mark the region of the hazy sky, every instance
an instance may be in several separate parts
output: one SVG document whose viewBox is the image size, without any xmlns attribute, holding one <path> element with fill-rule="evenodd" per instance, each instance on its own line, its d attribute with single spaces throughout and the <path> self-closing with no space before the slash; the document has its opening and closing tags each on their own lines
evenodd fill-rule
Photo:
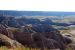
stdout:
<svg viewBox="0 0 75 50">
<path fill-rule="evenodd" d="M 74 11 L 75 13 L 75 0 L 0 0 L 0 10 L 23 10 L 26 11 L 24 10 L 35 11 Z"/>
</svg>

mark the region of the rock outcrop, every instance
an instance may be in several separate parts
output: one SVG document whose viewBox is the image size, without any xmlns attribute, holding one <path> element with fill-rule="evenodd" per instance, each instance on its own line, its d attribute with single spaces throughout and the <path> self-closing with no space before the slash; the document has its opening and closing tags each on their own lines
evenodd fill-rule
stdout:
<svg viewBox="0 0 75 50">
<path fill-rule="evenodd" d="M 4 35 L 0 33 L 0 46 L 5 46 L 9 48 L 14 48 L 19 47 L 23 47 L 23 45 L 17 41 L 15 40 L 13 40 L 5 35 Z"/>
<path fill-rule="evenodd" d="M 21 31 L 21 29 L 18 30 L 16 29 L 16 32 L 14 28 L 13 31 L 11 31 L 12 28 L 9 29 L 6 29 L 6 27 L 3 26 L 3 25 L 0 25 L 0 33 L 2 36 L 1 38 L 5 38 L 3 36 L 7 36 L 9 38 L 5 39 L 8 43 L 4 45 L 7 45 L 9 43 L 11 46 L 14 46 L 14 44 L 12 40 L 14 40 L 15 41 L 16 40 L 16 42 L 18 42 L 21 43 L 23 45 L 28 47 L 32 47 L 32 48 L 41 48 L 41 50 L 43 50 L 44 48 L 47 48 L 47 49 L 60 49 L 60 50 L 65 50 L 65 48 L 66 46 L 65 45 L 71 43 L 71 40 L 62 36 L 58 30 L 54 29 L 53 31 L 52 30 L 48 32 L 36 32 L 36 31 L 34 32 L 34 29 L 33 29 L 30 27 L 28 29 L 30 30 L 33 30 L 32 33 L 28 31 L 29 32 Z M 39 30 L 36 28 L 36 30 Z M 51 29 L 52 27 L 50 27 Z M 9 40 L 10 38 L 11 40 Z M 26 27 L 25 28 L 26 28 Z M 3 40 L 3 39 L 2 39 Z M 9 40 L 9 41 L 8 40 Z M 12 42 L 11 41 L 12 41 Z"/>
</svg>

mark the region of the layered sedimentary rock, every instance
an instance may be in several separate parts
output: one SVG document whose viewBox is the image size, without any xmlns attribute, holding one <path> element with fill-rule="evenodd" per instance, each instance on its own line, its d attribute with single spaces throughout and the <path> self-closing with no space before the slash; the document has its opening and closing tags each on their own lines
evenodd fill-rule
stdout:
<svg viewBox="0 0 75 50">
<path fill-rule="evenodd" d="M 7 28 L 4 26 L 3 25 L 0 25 L 0 34 L 4 35 L 2 36 L 1 38 L 5 38 L 3 36 L 6 36 L 11 39 L 11 40 L 8 41 L 9 44 L 13 46 L 14 44 L 13 44 L 15 41 L 14 41 L 10 43 L 10 41 L 15 40 L 23 45 L 28 47 L 32 47 L 32 48 L 41 48 L 43 50 L 44 48 L 47 48 L 47 49 L 58 49 L 58 48 L 62 50 L 65 50 L 65 46 L 70 43 L 72 42 L 71 39 L 62 36 L 58 30 L 54 29 L 55 28 L 49 27 L 49 28 L 54 29 L 53 31 L 52 30 L 50 31 L 50 30 L 48 30 L 49 32 L 38 32 L 38 29 L 37 29 L 38 27 L 36 28 L 36 27 L 29 27 L 28 26 L 27 27 L 26 26 L 24 27 L 25 29 L 24 30 L 26 30 L 26 31 L 22 31 L 22 28 L 19 29 L 16 29 L 11 27 L 10 29 L 8 29 L 9 27 Z M 29 32 L 29 30 L 33 32 Z M 3 39 L 0 40 L 3 41 Z M 36 31 L 34 29 L 36 29 Z M 47 31 L 47 30 L 44 30 Z M 12 30 L 14 30 L 12 31 Z M 28 30 L 28 31 L 27 30 Z M 6 39 L 7 40 L 7 39 Z M 11 44 L 12 43 L 12 44 Z M 6 45 L 6 44 L 5 45 Z"/>
</svg>

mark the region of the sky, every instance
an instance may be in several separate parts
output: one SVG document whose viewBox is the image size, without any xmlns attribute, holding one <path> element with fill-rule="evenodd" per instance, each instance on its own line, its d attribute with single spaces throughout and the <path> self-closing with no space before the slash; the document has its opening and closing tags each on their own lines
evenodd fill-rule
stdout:
<svg viewBox="0 0 75 50">
<path fill-rule="evenodd" d="M 71 12 L 75 12 L 75 0 L 0 0 L 0 10 L 16 10 L 29 11 L 63 11 L 66 12 L 64 11 Z"/>
</svg>

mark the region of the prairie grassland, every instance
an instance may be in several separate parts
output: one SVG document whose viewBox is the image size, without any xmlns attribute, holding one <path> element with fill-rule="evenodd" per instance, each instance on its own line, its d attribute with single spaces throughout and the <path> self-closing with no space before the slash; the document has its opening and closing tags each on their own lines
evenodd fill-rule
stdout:
<svg viewBox="0 0 75 50">
<path fill-rule="evenodd" d="M 4 47 L 0 47 L 0 50 L 42 50 L 38 48 L 29 48 L 25 47 L 19 48 L 11 48 L 9 49 L 3 46 Z M 61 50 L 59 49 L 49 49 L 52 50 Z M 46 50 L 50 50 L 48 49 L 43 49 Z"/>
<path fill-rule="evenodd" d="M 19 48 L 12 48 L 8 49 L 7 47 L 3 46 L 1 48 L 0 46 L 0 50 L 42 50 L 38 48 L 29 48 L 25 47 Z M 75 50 L 75 48 L 71 47 L 67 47 L 69 48 L 66 48 L 66 50 Z M 50 49 L 51 50 L 61 50 L 59 49 Z M 48 50 L 48 49 L 44 49 L 44 50 Z"/>
<path fill-rule="evenodd" d="M 0 46 L 0 50 L 39 50 L 41 49 L 33 48 L 29 48 L 25 47 L 15 48 L 10 48 L 8 49 L 7 47 L 3 46 L 1 48 Z"/>
</svg>

